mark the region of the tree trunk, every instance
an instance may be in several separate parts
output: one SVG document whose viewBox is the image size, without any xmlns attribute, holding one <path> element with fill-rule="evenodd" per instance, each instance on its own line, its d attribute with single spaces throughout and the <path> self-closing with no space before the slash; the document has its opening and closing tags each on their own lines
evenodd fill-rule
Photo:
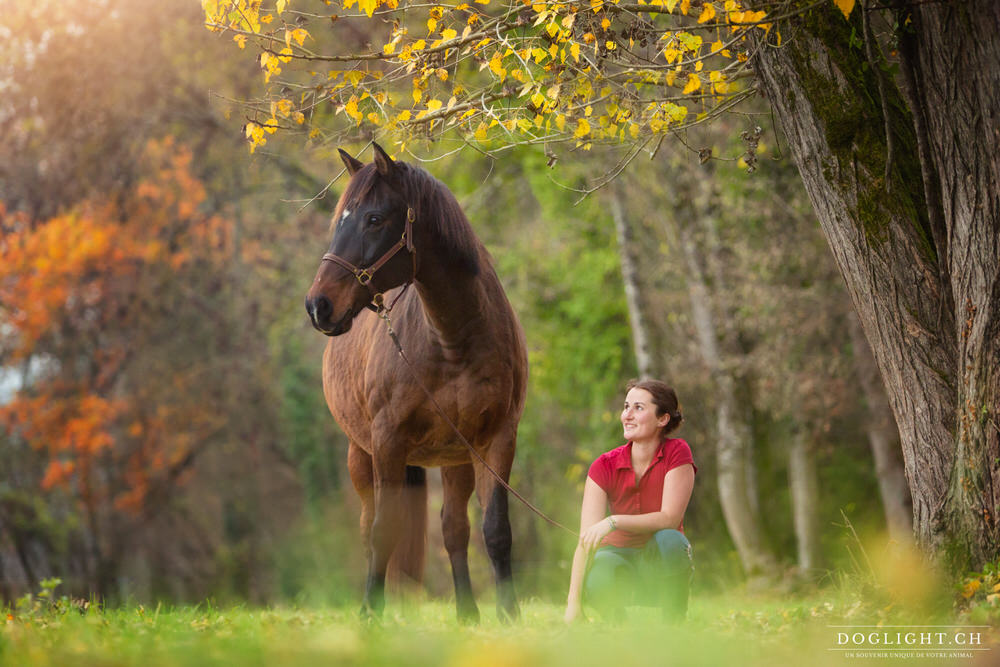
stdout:
<svg viewBox="0 0 1000 667">
<path fill-rule="evenodd" d="M 772 574 L 776 568 L 776 559 L 767 546 L 751 494 L 753 489 L 748 483 L 750 476 L 747 467 L 750 459 L 751 433 L 736 394 L 736 379 L 724 360 L 719 344 L 720 338 L 712 310 L 712 298 L 705 276 L 706 261 L 695 240 L 689 225 L 679 222 L 677 232 L 688 269 L 688 285 L 693 319 L 702 356 L 712 375 L 716 391 L 717 409 L 717 477 L 720 501 L 727 527 L 736 547 L 745 572 L 751 576 Z M 715 290 L 722 288 L 716 283 Z"/>
<path fill-rule="evenodd" d="M 794 432 L 789 453 L 789 477 L 794 525 L 797 547 L 797 562 L 800 570 L 804 575 L 820 568 L 820 548 L 818 476 L 816 466 L 815 453 L 808 429 L 801 425 Z"/>
<path fill-rule="evenodd" d="M 620 183 L 616 183 L 612 188 L 610 205 L 616 231 L 623 279 L 638 373 L 641 380 L 653 377 L 654 373 L 652 350 L 650 345 L 647 322 L 642 310 L 641 293 L 637 263 L 633 250 L 634 242 L 632 231 L 627 215 Z"/>
<path fill-rule="evenodd" d="M 912 543 L 913 532 L 912 519 L 912 505 L 903 467 L 898 431 L 872 355 L 857 318 L 851 313 L 848 324 L 852 342 L 855 370 L 866 399 L 868 416 L 865 428 L 875 464 L 876 475 L 890 539 L 901 544 Z"/>
<path fill-rule="evenodd" d="M 1000 2 L 974 0 L 962 3 L 922 3 L 899 10 L 902 89 L 885 73 L 881 93 L 877 76 L 883 65 L 869 66 L 855 36 L 865 34 L 860 5 L 847 22 L 832 3 L 813 8 L 769 36 L 792 36 L 778 48 L 761 47 L 755 60 L 760 82 L 785 130 L 793 156 L 846 284 L 879 368 L 898 424 L 913 501 L 915 534 L 921 546 L 959 568 L 977 566 L 998 556 L 997 506 L 1000 496 L 1000 250 L 1000 70 Z"/>
</svg>

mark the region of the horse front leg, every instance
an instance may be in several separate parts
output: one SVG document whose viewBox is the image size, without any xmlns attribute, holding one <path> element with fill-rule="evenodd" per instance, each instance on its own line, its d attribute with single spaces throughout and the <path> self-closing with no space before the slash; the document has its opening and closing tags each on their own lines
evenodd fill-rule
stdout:
<svg viewBox="0 0 1000 667">
<path fill-rule="evenodd" d="M 519 616 L 519 607 L 513 583 L 512 568 L 512 535 L 509 517 L 508 492 L 482 465 L 476 464 L 477 493 L 484 508 L 483 534 L 487 551 L 492 564 L 497 588 L 497 613 L 501 621 L 516 620 Z M 515 449 L 515 438 L 494 441 L 485 457 L 488 464 L 504 481 L 508 482 Z"/>
<path fill-rule="evenodd" d="M 371 530 L 375 512 L 374 483 L 374 476 L 372 458 L 364 449 L 351 442 L 348 448 L 348 470 L 351 481 L 361 502 L 360 525 L 360 533 L 365 555 L 366 564 L 370 565 L 372 560 L 371 537 Z M 362 615 L 367 607 L 362 606 Z"/>
<path fill-rule="evenodd" d="M 468 548 L 470 533 L 467 505 L 475 486 L 475 473 L 471 464 L 441 467 L 443 498 L 441 514 L 444 543 L 450 560 L 455 590 L 458 619 L 463 622 L 478 622 L 480 615 L 472 591 L 468 563 Z"/>
<path fill-rule="evenodd" d="M 405 497 L 405 484 L 406 472 L 405 457 L 401 454 L 394 456 L 386 452 L 379 453 L 377 449 L 373 459 L 374 487 L 374 509 L 370 532 L 370 557 L 364 597 L 361 613 L 363 618 L 376 618 L 381 617 L 385 599 L 385 581 L 389 560 L 396 546 L 403 528 L 402 521 Z"/>
</svg>

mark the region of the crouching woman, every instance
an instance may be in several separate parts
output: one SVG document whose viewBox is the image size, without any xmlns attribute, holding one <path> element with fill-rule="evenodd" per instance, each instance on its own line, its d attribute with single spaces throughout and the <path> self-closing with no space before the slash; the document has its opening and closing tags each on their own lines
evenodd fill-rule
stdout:
<svg viewBox="0 0 1000 667">
<path fill-rule="evenodd" d="M 620 617 L 628 604 L 659 606 L 667 620 L 681 621 L 686 615 L 692 566 L 690 544 L 683 533 L 683 517 L 691 496 L 696 470 L 689 445 L 684 440 L 669 437 L 683 421 L 675 391 L 659 380 L 629 382 L 621 417 L 626 444 L 600 455 L 590 467 L 583 496 L 579 542 L 574 555 L 565 619 L 568 623 L 580 616 L 584 602 L 607 618 Z"/>
</svg>

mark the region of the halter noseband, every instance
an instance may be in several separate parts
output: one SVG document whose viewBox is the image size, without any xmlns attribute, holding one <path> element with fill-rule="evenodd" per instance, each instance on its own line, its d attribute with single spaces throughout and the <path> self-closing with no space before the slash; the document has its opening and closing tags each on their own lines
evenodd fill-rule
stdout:
<svg viewBox="0 0 1000 667">
<path fill-rule="evenodd" d="M 372 300 L 366 307 L 376 312 L 383 310 L 391 310 L 395 304 L 415 277 L 416 271 L 416 256 L 413 244 L 412 224 L 415 219 L 415 214 L 413 208 L 407 207 L 405 227 L 400 239 L 375 262 L 364 268 L 360 268 L 333 253 L 323 254 L 322 261 L 329 261 L 339 265 L 353 274 L 360 284 L 368 289 L 372 296 Z M 411 254 L 413 261 L 413 275 L 404 285 L 403 289 L 390 306 L 386 309 L 384 305 L 384 292 L 377 291 L 372 282 L 378 270 L 404 248 Z"/>
</svg>

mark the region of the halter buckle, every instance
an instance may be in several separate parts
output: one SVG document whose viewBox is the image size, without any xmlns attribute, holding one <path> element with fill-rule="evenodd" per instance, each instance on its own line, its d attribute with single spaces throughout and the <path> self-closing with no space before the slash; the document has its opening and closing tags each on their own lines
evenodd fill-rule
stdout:
<svg viewBox="0 0 1000 667">
<path fill-rule="evenodd" d="M 367 287 L 375 275 L 367 268 L 366 269 L 362 269 L 357 272 L 356 276 L 361 285 Z"/>
</svg>

